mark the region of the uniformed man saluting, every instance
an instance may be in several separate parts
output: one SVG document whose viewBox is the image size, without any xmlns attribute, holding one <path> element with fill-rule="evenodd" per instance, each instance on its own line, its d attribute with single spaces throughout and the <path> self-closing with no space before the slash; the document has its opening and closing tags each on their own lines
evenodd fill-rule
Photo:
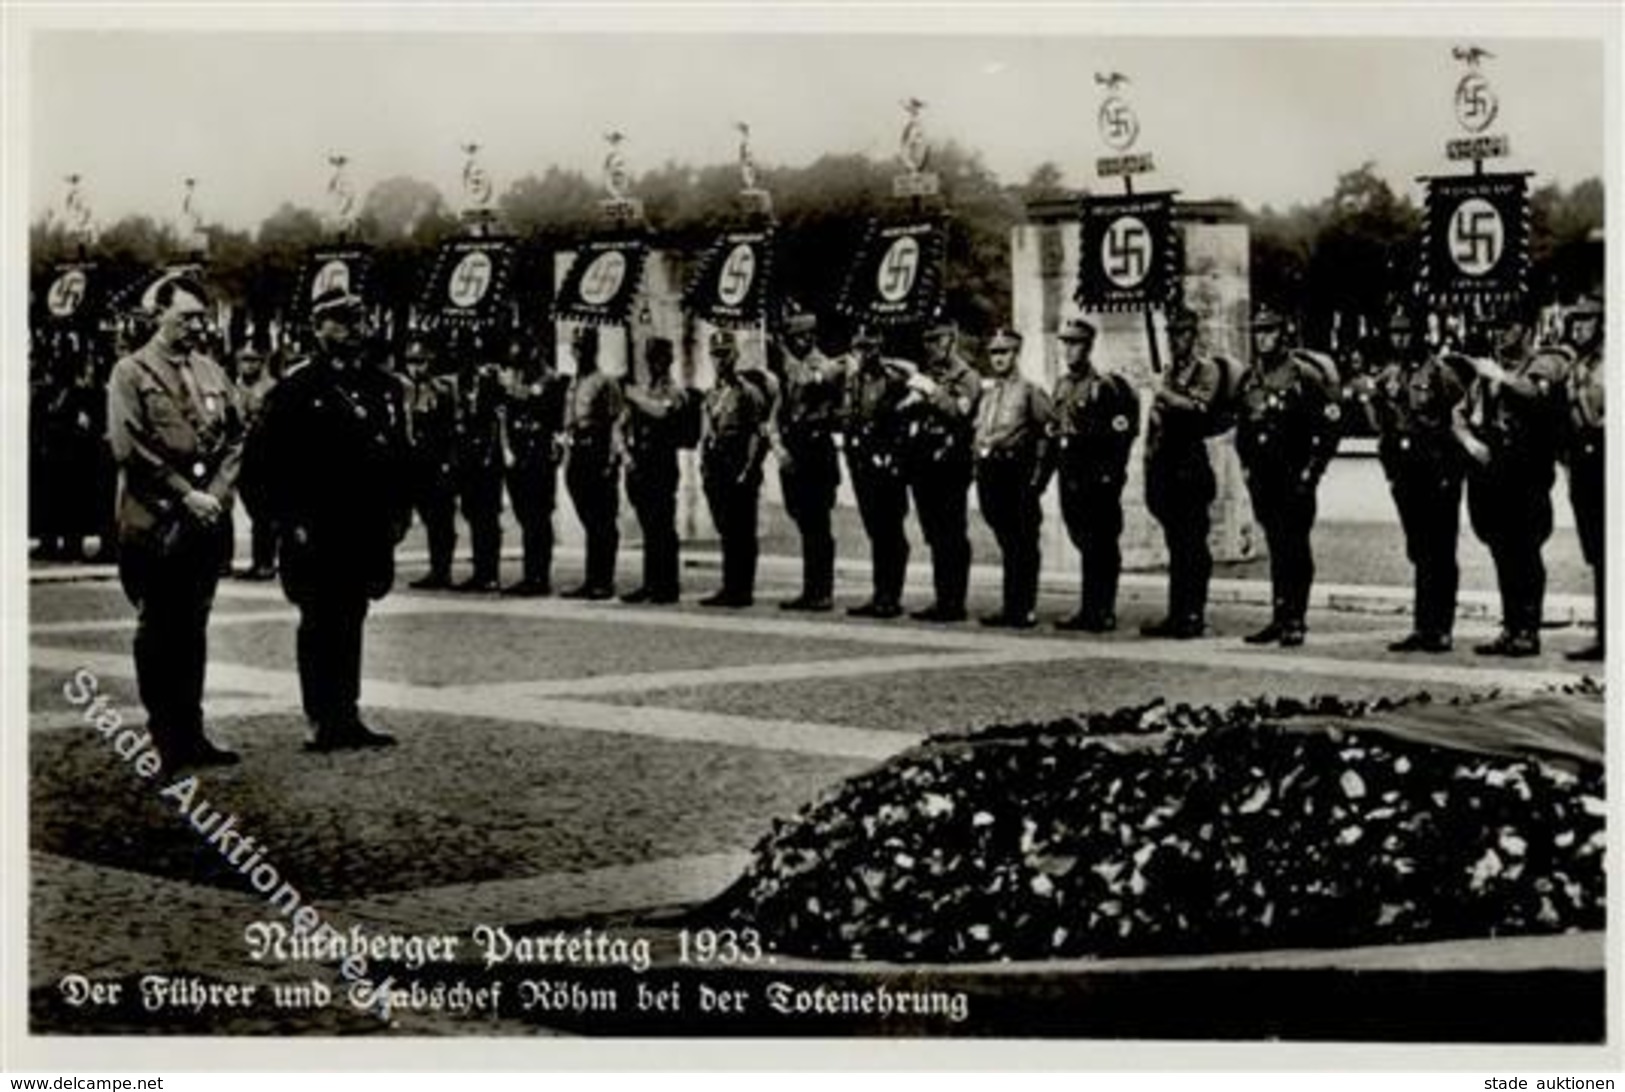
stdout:
<svg viewBox="0 0 1625 1092">
<path fill-rule="evenodd" d="M 1340 400 L 1334 367 L 1326 357 L 1287 350 L 1282 341 L 1283 321 L 1267 308 L 1260 311 L 1253 323 L 1254 363 L 1241 382 L 1238 394 L 1240 409 L 1236 441 L 1255 515 L 1265 532 L 1269 553 L 1273 608 L 1272 622 L 1244 639 L 1251 644 L 1278 642 L 1283 648 L 1301 645 L 1305 639 L 1307 605 L 1315 570 L 1310 541 L 1316 512 L 1318 486 L 1340 438 Z"/>
<path fill-rule="evenodd" d="M 285 594 L 300 610 L 297 650 L 303 708 L 315 732 L 305 748 L 316 751 L 393 745 L 393 736 L 369 729 L 359 718 L 363 628 L 370 601 L 384 597 L 393 585 L 395 548 L 410 523 L 411 505 L 409 437 L 403 387 L 395 377 L 364 361 L 361 350 L 365 317 L 361 298 L 332 288 L 315 298 L 311 316 L 315 339 L 314 355 L 292 367 L 267 401 L 256 458 L 273 469 L 266 500 L 280 533 L 281 578 Z"/>
<path fill-rule="evenodd" d="M 1566 654 L 1570 661 L 1593 662 L 1605 658 L 1605 458 L 1603 342 L 1603 309 L 1597 301 L 1587 299 L 1568 312 L 1565 321 L 1565 340 L 1575 356 L 1565 383 L 1567 422 L 1564 438 L 1564 459 L 1568 467 L 1569 493 L 1584 558 L 1593 569 L 1596 639 L 1591 645 Z"/>
<path fill-rule="evenodd" d="M 117 518 L 120 579 L 126 595 L 139 613 L 133 649 L 138 687 L 155 747 L 167 767 L 237 763 L 237 754 L 214 744 L 204 732 L 202 705 L 207 649 L 207 624 L 225 550 L 225 514 L 232 504 L 243 452 L 244 428 L 232 386 L 220 366 L 199 351 L 206 328 L 206 298 L 201 285 L 176 277 L 159 283 L 152 297 L 159 312 L 156 333 L 141 349 L 117 362 L 111 374 L 107 397 L 109 439 L 119 472 Z"/>
<path fill-rule="evenodd" d="M 1023 377 L 1016 366 L 1022 338 L 1012 331 L 999 330 L 989 342 L 990 375 L 981 394 L 975 432 L 975 472 L 980 511 L 999 542 L 1003 568 L 1002 609 L 981 619 L 982 625 L 1029 629 L 1036 624 L 1035 609 L 1041 556 L 1039 538 L 1042 520 L 1041 498 L 1050 473 L 1049 437 L 1054 421 L 1049 398 L 1041 388 Z"/>
<path fill-rule="evenodd" d="M 1532 346 L 1534 308 L 1524 303 L 1483 323 L 1492 356 L 1466 355 L 1464 362 L 1476 375 L 1455 413 L 1456 434 L 1471 461 L 1467 473 L 1468 512 L 1474 531 L 1490 550 L 1495 565 L 1502 604 L 1502 631 L 1495 640 L 1475 647 L 1475 654 L 1521 657 L 1538 655 L 1546 576 L 1541 550 L 1554 525 L 1550 495 L 1554 480 L 1558 438 L 1555 401 L 1568 366 L 1560 348 L 1536 352 Z"/>
<path fill-rule="evenodd" d="M 957 329 L 952 322 L 938 321 L 924 333 L 924 364 L 905 376 L 910 395 L 902 405 L 908 420 L 905 470 L 923 534 L 931 551 L 935 595 L 933 603 L 911 615 L 918 620 L 938 622 L 963 621 L 971 560 L 967 514 L 968 495 L 973 475 L 972 443 L 980 384 L 976 371 L 956 352 Z"/>
<path fill-rule="evenodd" d="M 1412 633 L 1388 646 L 1390 651 L 1443 653 L 1451 649 L 1459 576 L 1457 549 L 1465 460 L 1453 434 L 1454 411 L 1467 389 L 1462 375 L 1440 358 L 1431 355 L 1419 331 L 1419 317 L 1402 308 L 1390 318 L 1388 333 L 1391 361 L 1377 374 L 1359 379 L 1350 389 L 1379 437 L 1379 457 L 1400 517 L 1408 556 L 1415 569 L 1415 591 Z"/>
<path fill-rule="evenodd" d="M 1090 359 L 1097 332 L 1089 322 L 1075 318 L 1060 331 L 1067 371 L 1057 380 L 1053 401 L 1062 512 L 1070 538 L 1082 557 L 1082 591 L 1079 611 L 1056 624 L 1058 629 L 1105 632 L 1116 628 L 1115 605 L 1121 568 L 1120 537 L 1123 525 L 1121 498 L 1131 448 L 1139 430 L 1139 400 L 1132 386 L 1123 376 L 1098 372 Z"/>
<path fill-rule="evenodd" d="M 779 605 L 786 610 L 826 611 L 831 609 L 834 585 L 835 547 L 831 518 L 841 477 L 834 434 L 838 427 L 843 375 L 840 364 L 823 355 L 816 343 L 816 318 L 808 312 L 789 315 L 777 343 L 782 351 L 781 396 L 777 402 L 771 434 L 785 507 L 801 534 L 803 556 L 801 594 Z"/>
<path fill-rule="evenodd" d="M 737 370 L 737 347 L 733 333 L 718 330 L 711 335 L 710 350 L 717 381 L 704 400 L 704 432 L 700 454 L 702 482 L 713 520 L 721 538 L 723 580 L 721 589 L 700 601 L 704 606 L 745 607 L 752 605 L 758 552 L 758 502 L 767 443 L 766 433 L 774 399 L 764 382 L 770 378 L 759 372 L 746 377 Z"/>
<path fill-rule="evenodd" d="M 905 526 L 908 509 L 908 494 L 903 464 L 906 422 L 900 405 L 910 392 L 900 370 L 889 366 L 882 354 L 880 334 L 864 327 L 852 338 L 853 358 L 847 370 L 842 416 L 847 465 L 863 524 L 871 546 L 873 590 L 870 600 L 848 609 L 849 616 L 887 619 L 899 617 L 909 549 Z"/>
<path fill-rule="evenodd" d="M 1168 554 L 1169 582 L 1167 613 L 1164 618 L 1141 626 L 1143 636 L 1193 639 L 1203 636 L 1212 558 L 1208 542 L 1211 504 L 1217 492 L 1206 440 L 1228 426 L 1219 406 L 1225 376 L 1221 365 L 1214 359 L 1196 354 L 1199 315 L 1181 303 L 1169 310 L 1167 324 L 1171 362 L 1151 405 L 1145 455 L 1145 491 L 1148 510 L 1162 527 Z"/>
</svg>

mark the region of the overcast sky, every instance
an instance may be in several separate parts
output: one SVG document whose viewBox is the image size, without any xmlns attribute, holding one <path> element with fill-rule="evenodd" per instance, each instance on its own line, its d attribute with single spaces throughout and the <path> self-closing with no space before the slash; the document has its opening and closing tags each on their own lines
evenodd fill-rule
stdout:
<svg viewBox="0 0 1625 1092">
<path fill-rule="evenodd" d="M 173 217 L 186 176 L 196 176 L 205 219 L 251 230 L 285 199 L 322 210 L 329 152 L 346 152 L 358 191 L 383 178 L 406 173 L 436 183 L 454 204 L 459 200 L 460 142 L 477 140 L 499 193 L 518 176 L 555 164 L 598 174 L 607 130 L 621 129 L 633 173 L 672 159 L 699 165 L 733 159 L 738 119 L 753 125 L 758 162 L 801 166 L 830 151 L 894 155 L 905 96 L 924 99 L 927 134 L 979 150 L 1002 181 L 1018 182 L 1045 159 L 1060 163 L 1071 186 L 1095 184 L 1094 161 L 1109 151 L 1097 133 L 1095 71 L 1122 71 L 1142 128 L 1137 150 L 1154 153 L 1158 170 L 1145 184 L 1199 197 L 1233 196 L 1255 205 L 1317 200 L 1329 192 L 1337 173 L 1369 160 L 1401 191 L 1415 193 L 1414 176 L 1448 169 L 1443 143 L 1460 135 L 1451 98 L 1464 67 L 1450 56 L 1455 39 L 1285 39 L 800 35 L 51 32 L 33 39 L 29 144 L 30 214 L 61 202 L 63 175 L 78 171 L 99 222 L 136 212 Z M 1487 40 L 1495 56 L 1483 68 L 1500 97 L 1500 116 L 1490 131 L 1510 137 L 1513 157 L 1495 164 L 1566 184 L 1603 173 L 1603 48 L 1593 41 Z"/>
</svg>

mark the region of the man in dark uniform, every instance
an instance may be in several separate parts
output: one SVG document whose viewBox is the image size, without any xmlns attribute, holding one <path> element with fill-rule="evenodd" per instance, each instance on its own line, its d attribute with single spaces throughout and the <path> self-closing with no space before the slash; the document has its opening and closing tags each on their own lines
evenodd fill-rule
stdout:
<svg viewBox="0 0 1625 1092">
<path fill-rule="evenodd" d="M 76 333 L 63 338 L 64 354 L 56 362 L 64 377 L 52 410 L 51 488 L 57 492 L 61 557 L 74 561 L 84 560 L 84 537 L 105 531 L 106 516 L 101 506 L 105 498 L 106 400 L 105 386 L 99 381 L 96 358 L 86 338 Z"/>
<path fill-rule="evenodd" d="M 286 596 L 300 609 L 297 650 L 303 709 L 314 730 L 306 749 L 319 751 L 391 745 L 394 737 L 365 727 L 359 716 L 363 631 L 370 600 L 382 598 L 393 585 L 395 548 L 410 523 L 411 503 L 408 416 L 400 381 L 363 360 L 361 335 L 365 320 L 361 299 L 337 288 L 318 295 L 311 309 L 316 351 L 288 372 L 269 397 L 256 443 L 263 447 L 263 464 L 278 468 L 267 492 L 267 503 L 280 535 L 281 580 Z"/>
<path fill-rule="evenodd" d="M 957 330 L 952 323 L 938 322 L 925 331 L 925 363 L 906 377 L 910 394 L 903 405 L 908 419 L 905 467 L 923 536 L 931 549 L 935 597 L 932 604 L 911 614 L 915 619 L 938 622 L 963 621 L 971 560 L 967 515 L 968 495 L 973 475 L 973 438 L 980 381 L 975 369 L 956 352 Z"/>
<path fill-rule="evenodd" d="M 84 536 L 105 531 L 106 515 L 99 507 L 105 495 L 105 388 L 97 380 L 95 361 L 84 336 L 76 331 L 60 331 L 39 339 L 38 348 L 43 350 L 32 392 L 30 431 L 32 450 L 30 494 L 30 532 L 41 539 L 35 558 L 83 561 Z"/>
<path fill-rule="evenodd" d="M 1566 315 L 1566 341 L 1575 355 L 1566 380 L 1567 424 L 1564 455 L 1568 470 L 1569 493 L 1584 558 L 1593 569 L 1596 639 L 1590 646 L 1567 653 L 1568 660 L 1579 662 L 1602 661 L 1605 653 L 1605 461 L 1606 449 L 1604 421 L 1603 309 L 1596 300 L 1583 300 Z"/>
<path fill-rule="evenodd" d="M 585 325 L 578 330 L 572 343 L 577 369 L 569 394 L 566 430 L 570 446 L 565 481 L 586 537 L 586 562 L 583 583 L 562 593 L 566 598 L 607 599 L 614 597 L 616 555 L 619 543 L 618 522 L 621 460 L 619 424 L 625 407 L 621 383 L 599 370 L 597 328 Z"/>
<path fill-rule="evenodd" d="M 1546 574 L 1541 550 L 1554 525 L 1550 495 L 1554 482 L 1558 440 L 1558 397 L 1568 368 L 1565 354 L 1557 348 L 1536 352 L 1531 345 L 1535 316 L 1531 305 L 1522 304 L 1483 323 L 1491 355 L 1468 355 L 1463 359 L 1475 374 L 1467 394 L 1456 410 L 1456 433 L 1470 460 L 1466 490 L 1471 526 L 1490 551 L 1495 564 L 1502 606 L 1502 631 L 1495 640 L 1475 647 L 1478 655 L 1532 656 L 1538 654 Z"/>
<path fill-rule="evenodd" d="M 626 603 L 672 604 L 678 601 L 680 593 L 680 564 L 676 514 L 679 479 L 679 431 L 687 397 L 673 379 L 674 346 L 670 339 L 659 337 L 648 340 L 644 353 L 647 381 L 624 388 L 627 410 L 623 426 L 626 451 L 625 481 L 628 498 L 637 515 L 643 538 L 643 573 L 641 586 L 621 598 Z"/>
<path fill-rule="evenodd" d="M 981 619 L 982 625 L 1027 628 L 1034 626 L 1041 553 L 1039 538 L 1042 520 L 1041 498 L 1050 474 L 1049 435 L 1055 423 L 1049 398 L 1040 387 L 1024 378 L 1016 365 L 1022 340 L 1017 333 L 1001 330 L 989 341 L 990 377 L 981 393 L 974 436 L 975 476 L 981 513 L 996 537 L 1001 551 L 1003 580 L 1002 609 Z"/>
<path fill-rule="evenodd" d="M 1144 476 L 1147 508 L 1162 527 L 1168 556 L 1169 587 L 1166 617 L 1142 626 L 1144 636 L 1191 639 L 1203 636 L 1212 558 L 1208 541 L 1211 505 L 1217 493 L 1206 440 L 1224 427 L 1217 404 L 1225 378 L 1219 362 L 1196 353 L 1199 315 L 1181 303 L 1169 309 L 1167 325 L 1171 361 L 1154 398 L 1148 420 Z"/>
<path fill-rule="evenodd" d="M 30 392 L 28 424 L 29 447 L 28 528 L 30 536 L 38 539 L 38 544 L 29 556 L 38 560 L 54 560 L 63 557 L 65 548 L 59 528 L 58 503 L 60 486 L 53 483 L 55 456 L 55 408 L 63 383 L 56 362 L 55 339 L 48 338 L 36 327 L 30 342 Z"/>
<path fill-rule="evenodd" d="M 825 356 L 816 345 L 816 318 L 810 313 L 795 313 L 787 319 L 778 343 L 782 351 L 782 393 L 777 405 L 772 433 L 785 507 L 801 534 L 803 557 L 801 594 L 779 605 L 787 610 L 830 611 L 834 587 L 835 543 L 831 524 L 840 477 L 834 432 L 838 428 L 843 376 L 841 365 Z"/>
<path fill-rule="evenodd" d="M 1121 567 L 1120 537 L 1124 521 L 1121 500 L 1131 448 L 1139 430 L 1139 400 L 1131 384 L 1120 375 L 1100 373 L 1090 360 L 1097 329 L 1085 320 L 1068 321 L 1059 334 L 1065 353 L 1066 372 L 1057 380 L 1054 396 L 1055 433 L 1058 452 L 1061 508 L 1070 539 L 1081 554 L 1082 585 L 1080 610 L 1056 624 L 1058 629 L 1105 633 L 1116 628 L 1115 606 Z"/>
<path fill-rule="evenodd" d="M 108 440 L 106 392 L 113 362 L 116 358 L 109 355 L 110 345 L 105 341 L 92 338 L 90 342 L 94 363 L 91 373 L 90 411 L 95 435 L 95 451 L 90 502 L 93 506 L 94 528 L 99 540 L 97 549 L 90 559 L 93 563 L 117 563 L 117 506 L 118 472 Z"/>
<path fill-rule="evenodd" d="M 156 749 L 167 766 L 235 764 L 237 755 L 212 743 L 204 732 L 202 702 L 207 652 L 207 626 L 224 550 L 224 514 L 232 503 L 243 452 L 243 425 L 230 380 L 215 362 L 197 351 L 206 330 L 205 295 L 197 283 L 177 278 L 162 282 L 152 295 L 159 314 L 156 333 L 143 347 L 114 365 L 107 394 L 108 436 L 119 471 L 118 511 L 119 571 L 124 591 L 139 613 L 133 648 L 138 687 Z"/>
<path fill-rule="evenodd" d="M 425 529 L 429 559 L 429 572 L 410 584 L 413 589 L 438 590 L 451 588 L 451 575 L 457 539 L 456 516 L 458 478 L 456 468 L 458 435 L 456 377 L 436 372 L 436 362 L 429 344 L 417 339 L 407 345 L 404 357 L 408 389 L 406 393 L 411 454 L 410 480 L 414 507 Z"/>
<path fill-rule="evenodd" d="M 1242 380 L 1238 394 L 1237 445 L 1255 514 L 1264 531 L 1269 552 L 1273 610 L 1271 623 L 1244 638 L 1250 644 L 1278 643 L 1283 647 L 1297 647 L 1305 640 L 1307 606 L 1315 568 L 1310 542 L 1316 511 L 1318 485 L 1340 439 L 1340 396 L 1331 359 L 1285 349 L 1281 318 L 1263 308 L 1253 322 L 1254 364 Z"/>
<path fill-rule="evenodd" d="M 271 468 L 255 468 L 245 465 L 241 494 L 251 522 L 251 565 L 240 574 L 247 580 L 268 580 L 276 575 L 275 558 L 276 533 L 268 514 L 259 502 L 262 494 L 249 480 L 252 471 L 276 472 Z M 245 449 L 252 447 L 262 416 L 265 401 L 276 382 L 265 366 L 264 356 L 257 347 L 249 344 L 238 353 L 237 391 L 246 431 Z"/>
<path fill-rule="evenodd" d="M 473 559 L 473 574 L 455 590 L 483 592 L 499 589 L 502 532 L 501 519 L 504 466 L 501 431 L 501 413 L 505 399 L 500 366 L 489 359 L 483 339 L 474 340 L 472 356 L 464 360 L 458 380 L 456 469 L 459 477 L 459 497 L 463 516 L 469 527 Z"/>
<path fill-rule="evenodd" d="M 521 533 L 523 556 L 520 580 L 503 591 L 512 596 L 543 596 L 551 594 L 551 572 L 554 544 L 553 520 L 559 464 L 562 460 L 564 419 L 569 385 L 539 354 L 518 342 L 510 348 L 510 361 L 505 380 L 503 430 L 508 493 Z"/>
<path fill-rule="evenodd" d="M 722 587 L 701 601 L 701 605 L 737 608 L 752 606 L 758 553 L 758 507 L 769 422 L 774 398 L 763 383 L 761 373 L 746 377 L 737 368 L 738 349 L 733 333 L 718 330 L 711 335 L 710 350 L 717 381 L 706 396 L 704 406 L 704 434 L 700 454 L 701 473 L 706 499 L 721 540 L 723 563 Z"/>
<path fill-rule="evenodd" d="M 1403 308 L 1391 317 L 1388 328 L 1390 362 L 1374 375 L 1361 377 L 1350 388 L 1379 437 L 1379 457 L 1388 480 L 1406 539 L 1406 552 L 1415 569 L 1414 627 L 1408 636 L 1388 646 L 1390 651 L 1443 653 L 1451 649 L 1459 576 L 1457 549 L 1465 460 L 1453 433 L 1455 407 L 1465 395 L 1465 383 L 1458 371 L 1430 353 L 1420 334 L 1420 317 Z"/>
<path fill-rule="evenodd" d="M 846 462 L 862 521 L 871 546 L 873 590 L 870 600 L 848 609 L 849 616 L 887 619 L 899 617 L 909 549 L 905 523 L 908 510 L 908 493 L 903 464 L 907 424 L 901 405 L 910 393 L 901 369 L 890 366 L 881 353 L 882 340 L 876 331 L 861 328 L 852 341 L 853 357 L 846 374 L 842 416 Z"/>
</svg>

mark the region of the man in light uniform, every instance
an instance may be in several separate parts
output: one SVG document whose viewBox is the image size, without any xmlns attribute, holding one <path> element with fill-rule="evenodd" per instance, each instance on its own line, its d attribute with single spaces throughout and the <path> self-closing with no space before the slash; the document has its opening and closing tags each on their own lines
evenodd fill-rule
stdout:
<svg viewBox="0 0 1625 1092">
<path fill-rule="evenodd" d="M 1039 537 L 1042 520 L 1041 497 L 1048 480 L 1050 433 L 1054 420 L 1049 397 L 1040 387 L 1024 378 L 1016 366 L 1022 338 L 1012 331 L 998 330 L 989 343 L 990 373 L 979 402 L 974 439 L 976 484 L 981 513 L 999 542 L 1003 569 L 1001 610 L 980 619 L 983 625 L 1025 629 L 1036 625 L 1035 611 L 1041 558 Z"/>
<path fill-rule="evenodd" d="M 162 280 L 151 296 L 159 313 L 156 332 L 144 346 L 115 364 L 107 391 L 109 440 L 119 471 L 118 507 L 119 569 L 123 590 L 138 612 L 134 649 L 137 684 L 155 746 L 166 766 L 234 764 L 238 754 L 213 743 L 204 732 L 202 704 L 207 654 L 207 626 L 226 548 L 226 515 L 234 502 L 245 432 L 235 390 L 221 367 L 200 351 L 207 329 L 206 299 L 202 287 L 185 278 Z"/>
</svg>

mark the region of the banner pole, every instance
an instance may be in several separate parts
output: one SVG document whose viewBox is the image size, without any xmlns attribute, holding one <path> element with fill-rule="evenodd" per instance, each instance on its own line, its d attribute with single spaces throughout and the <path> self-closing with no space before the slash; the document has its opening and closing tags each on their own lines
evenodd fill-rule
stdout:
<svg viewBox="0 0 1625 1092">
<path fill-rule="evenodd" d="M 1153 374 L 1160 374 L 1162 370 L 1159 347 L 1154 323 L 1153 306 L 1148 304 L 1143 313 L 1151 366 Z M 1125 194 L 1131 197 L 1134 193 L 1134 189 L 1131 174 L 1124 174 L 1123 178 Z"/>
</svg>

